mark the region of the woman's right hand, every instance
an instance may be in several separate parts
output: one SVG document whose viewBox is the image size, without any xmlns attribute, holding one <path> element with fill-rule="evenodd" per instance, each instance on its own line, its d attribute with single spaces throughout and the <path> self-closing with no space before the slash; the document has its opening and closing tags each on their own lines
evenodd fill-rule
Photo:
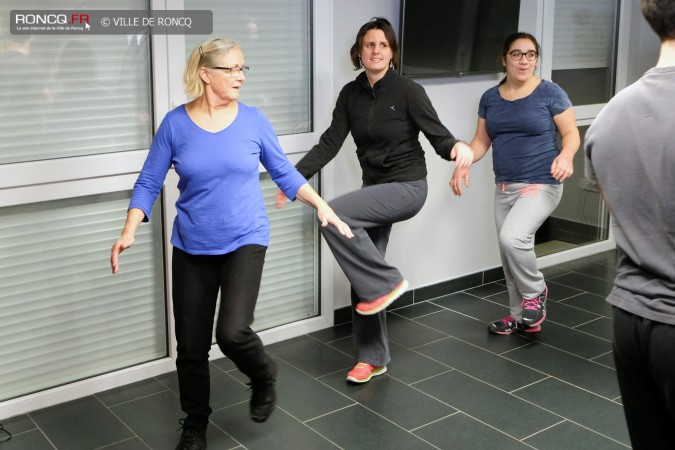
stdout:
<svg viewBox="0 0 675 450">
<path fill-rule="evenodd" d="M 462 195 L 462 180 L 466 188 L 469 188 L 470 182 L 470 167 L 462 168 L 456 167 L 454 171 L 451 179 L 449 184 L 455 195 L 460 196 Z"/>
<path fill-rule="evenodd" d="M 122 235 L 113 245 L 112 248 L 110 260 L 113 275 L 119 271 L 119 254 L 134 245 L 135 239 L 133 235 L 129 236 Z"/>
</svg>

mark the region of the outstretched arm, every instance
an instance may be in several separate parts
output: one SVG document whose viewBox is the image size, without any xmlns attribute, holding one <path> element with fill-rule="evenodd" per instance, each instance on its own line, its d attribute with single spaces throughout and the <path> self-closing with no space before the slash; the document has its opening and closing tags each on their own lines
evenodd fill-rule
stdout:
<svg viewBox="0 0 675 450">
<path fill-rule="evenodd" d="M 325 200 L 323 200 L 309 184 L 305 184 L 300 187 L 296 194 L 296 198 L 305 203 L 313 207 L 317 210 L 317 216 L 321 223 L 322 227 L 326 227 L 330 224 L 336 227 L 340 233 L 348 238 L 352 238 L 353 236 L 352 232 L 348 225 L 339 218 Z M 279 197 L 277 193 L 277 202 Z"/>
<path fill-rule="evenodd" d="M 491 140 L 486 130 L 485 119 L 479 118 L 477 124 L 475 135 L 471 142 L 469 147 L 472 152 L 472 161 L 467 165 L 456 164 L 456 166 L 449 184 L 456 196 L 462 196 L 462 182 L 467 189 L 470 185 L 470 164 L 478 161 L 486 154 L 491 144 Z"/>
</svg>

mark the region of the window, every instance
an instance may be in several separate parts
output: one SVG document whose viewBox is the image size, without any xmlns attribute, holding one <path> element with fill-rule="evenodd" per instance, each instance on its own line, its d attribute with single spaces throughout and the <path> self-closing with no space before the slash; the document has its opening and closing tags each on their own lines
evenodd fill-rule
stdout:
<svg viewBox="0 0 675 450">
<path fill-rule="evenodd" d="M 3 38 L 4 46 L 0 59 L 0 136 L 0 164 L 34 161 L 144 149 L 149 147 L 152 129 L 150 101 L 150 50 L 148 37 L 116 35 L 76 36 L 12 35 L 5 31 Z M 6 23 L 13 9 L 50 9 L 51 1 L 13 1 L 0 5 L 0 16 Z M 125 6 L 115 5 L 116 9 L 145 9 L 145 0 L 127 0 Z M 82 2 L 70 1 L 58 2 L 59 9 L 82 9 Z M 85 6 L 90 9 L 109 9 L 109 3 L 101 0 L 93 0 Z"/>
<path fill-rule="evenodd" d="M 190 10 L 208 9 L 213 11 L 214 21 L 214 34 L 237 40 L 242 48 L 247 63 L 251 68 L 246 80 L 246 87 L 242 90 L 241 101 L 260 108 L 268 117 L 278 135 L 311 132 L 311 88 L 310 83 L 312 62 L 310 40 L 311 29 L 310 22 L 311 11 L 308 0 L 249 0 L 245 2 L 194 0 L 185 0 L 185 9 Z M 188 35 L 185 40 L 186 60 L 194 47 L 209 36 Z"/>
<path fill-rule="evenodd" d="M 618 27 L 618 0 L 557 0 L 555 4 L 555 16 L 552 59 L 552 81 L 556 82 L 566 91 L 574 105 L 585 105 L 606 103 L 614 93 L 614 87 L 616 51 L 616 39 Z"/>
</svg>

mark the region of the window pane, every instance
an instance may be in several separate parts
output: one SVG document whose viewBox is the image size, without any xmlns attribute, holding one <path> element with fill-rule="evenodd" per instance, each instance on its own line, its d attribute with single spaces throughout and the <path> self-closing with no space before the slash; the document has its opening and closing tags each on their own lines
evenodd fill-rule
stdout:
<svg viewBox="0 0 675 450">
<path fill-rule="evenodd" d="M 552 80 L 560 85 L 568 94 L 573 104 L 578 105 L 605 103 L 611 98 L 614 88 L 616 30 L 618 25 L 618 0 L 557 0 L 555 4 L 555 14 L 552 67 Z"/>
<path fill-rule="evenodd" d="M 7 24 L 12 9 L 54 9 L 53 2 L 45 0 L 38 1 L 12 0 L 0 3 L 2 49 L 0 57 L 0 136 L 0 164 L 135 150 L 149 148 L 152 129 L 150 91 L 150 48 L 147 36 L 101 35 L 75 36 L 9 35 Z M 115 5 L 115 9 L 146 9 L 146 2 L 141 0 L 127 0 Z M 83 9 L 82 2 L 66 0 L 58 3 L 58 9 Z M 110 3 L 98 0 L 87 2 L 86 9 L 110 9 Z"/>
<path fill-rule="evenodd" d="M 0 343 L 0 401 L 168 356 L 166 325 L 161 220 L 155 220 L 137 230 L 135 246 L 123 254 L 120 273 L 111 276 L 109 264 L 110 248 L 124 226 L 130 191 L 0 208 Z M 154 217 L 161 217 L 157 209 Z"/>
<path fill-rule="evenodd" d="M 278 135 L 312 132 L 311 113 L 311 83 L 310 6 L 308 0 L 261 0 L 233 1 L 185 0 L 185 10 L 212 10 L 214 18 L 214 35 L 236 39 L 242 47 L 246 62 L 251 68 L 241 93 L 241 102 L 260 108 L 268 117 Z M 194 47 L 209 36 L 187 35 L 186 40 L 186 60 Z"/>
</svg>

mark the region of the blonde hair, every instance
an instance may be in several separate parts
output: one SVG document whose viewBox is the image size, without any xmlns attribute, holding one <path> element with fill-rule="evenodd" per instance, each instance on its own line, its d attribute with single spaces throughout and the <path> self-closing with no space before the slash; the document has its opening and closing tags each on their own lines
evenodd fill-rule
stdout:
<svg viewBox="0 0 675 450">
<path fill-rule="evenodd" d="M 204 41 L 193 50 L 189 58 L 184 72 L 183 79 L 186 94 L 192 98 L 197 98 L 203 95 L 204 91 L 204 86 L 200 74 L 201 67 L 213 67 L 218 65 L 217 59 L 234 48 L 240 48 L 236 40 L 218 37 Z"/>
</svg>

